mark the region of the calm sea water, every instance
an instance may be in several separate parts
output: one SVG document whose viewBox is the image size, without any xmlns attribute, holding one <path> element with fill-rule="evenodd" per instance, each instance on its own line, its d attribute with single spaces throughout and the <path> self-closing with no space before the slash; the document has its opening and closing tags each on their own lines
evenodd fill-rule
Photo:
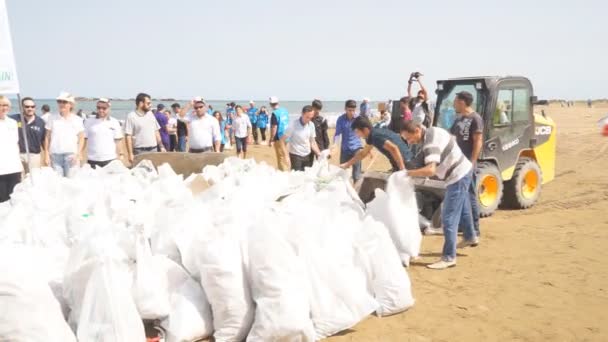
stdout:
<svg viewBox="0 0 608 342">
<path fill-rule="evenodd" d="M 324 106 L 322 114 L 326 117 L 331 125 L 335 123 L 336 117 L 344 112 L 344 101 L 323 101 Z M 129 112 L 133 111 L 135 107 L 135 101 L 117 100 L 112 102 L 112 110 L 111 115 L 117 119 L 124 120 Z M 285 101 L 280 104 L 289 111 L 291 117 L 295 118 L 299 116 L 303 107 L 312 103 L 307 101 Z M 77 101 L 75 112 L 81 108 L 86 115 L 96 110 L 96 101 Z M 52 113 L 57 112 L 57 102 L 53 99 L 35 99 L 37 107 L 38 114 L 40 114 L 40 108 L 45 104 L 49 105 Z M 208 102 L 215 110 L 219 110 L 224 115 L 226 107 L 226 103 L 233 101 L 220 100 L 212 100 Z M 162 103 L 167 107 L 176 102 L 183 106 L 188 102 L 186 101 L 161 101 L 153 100 L 153 109 L 157 104 Z M 268 102 L 264 100 L 254 100 L 256 103 L 256 107 L 266 106 L 270 110 Z M 15 113 L 19 111 L 18 103 L 16 99 L 12 99 L 12 107 L 11 111 Z M 243 100 L 234 102 L 245 107 L 249 107 L 249 100 Z M 371 103 L 372 111 L 377 111 L 378 103 Z"/>
</svg>

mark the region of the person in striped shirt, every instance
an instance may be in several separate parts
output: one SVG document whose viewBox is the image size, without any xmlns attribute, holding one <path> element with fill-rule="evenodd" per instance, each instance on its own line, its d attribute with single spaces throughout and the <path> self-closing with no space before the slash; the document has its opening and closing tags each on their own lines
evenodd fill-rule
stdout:
<svg viewBox="0 0 608 342">
<path fill-rule="evenodd" d="M 479 243 L 474 229 L 470 198 L 468 192 L 472 177 L 472 164 L 461 151 L 454 137 L 447 131 L 438 127 L 425 128 L 422 124 L 415 120 L 404 123 L 401 128 L 401 135 L 410 145 L 419 144 L 418 153 L 422 153 L 425 166 L 420 168 L 406 171 L 409 177 L 431 177 L 435 176 L 445 181 L 446 189 L 442 212 L 442 221 L 445 241 L 441 261 L 427 266 L 432 269 L 445 269 L 456 265 L 457 236 L 459 225 L 463 227 L 464 240 L 458 246 L 475 246 Z"/>
</svg>

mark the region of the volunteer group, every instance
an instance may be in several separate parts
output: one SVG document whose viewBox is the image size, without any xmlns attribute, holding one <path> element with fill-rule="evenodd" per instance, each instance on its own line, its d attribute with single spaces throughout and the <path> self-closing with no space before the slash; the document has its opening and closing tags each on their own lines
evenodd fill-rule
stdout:
<svg viewBox="0 0 608 342">
<path fill-rule="evenodd" d="M 23 114 L 10 115 L 10 100 L 0 95 L 0 203 L 9 200 L 14 187 L 20 182 L 25 172 L 43 166 L 50 166 L 60 174 L 67 177 L 85 161 L 92 167 L 103 167 L 117 159 L 133 164 L 135 156 L 142 153 L 175 151 L 197 153 L 222 151 L 235 144 L 237 157 L 247 158 L 248 144 L 267 144 L 275 150 L 277 169 L 301 171 L 313 164 L 315 158 L 339 153 L 340 168 L 351 169 L 354 183 L 362 178 L 361 161 L 375 149 L 388 158 L 393 172 L 404 171 L 411 177 L 436 177 L 446 182 L 446 190 L 442 211 L 442 223 L 445 240 L 441 260 L 427 266 L 433 269 L 445 269 L 456 265 L 456 249 L 478 246 L 480 233 L 475 164 L 480 154 L 482 143 L 483 119 L 472 107 L 473 95 L 467 92 L 459 92 L 454 99 L 454 109 L 459 114 L 450 131 L 433 126 L 427 91 L 422 85 L 419 75 L 412 74 L 408 82 L 408 95 L 400 99 L 397 113 L 389 114 L 391 104 L 386 104 L 381 110 L 380 120 L 372 124 L 369 99 L 365 99 L 359 108 L 354 100 L 345 101 L 344 114 L 338 117 L 333 142 L 329 137 L 327 120 L 320 114 L 324 106 L 319 99 L 303 107 L 299 118 L 290 121 L 289 114 L 276 97 L 270 97 L 268 110 L 265 106 L 258 109 L 253 101 L 245 108 L 232 102 L 227 104 L 225 112 L 215 111 L 199 96 L 183 107 L 175 102 L 168 111 L 161 103 L 153 112 L 151 96 L 142 92 L 135 97 L 135 110 L 127 115 L 124 125 L 110 115 L 111 101 L 105 97 L 97 100 L 95 117 L 84 119 L 74 113 L 75 99 L 70 93 L 62 93 L 57 97 L 58 113 L 50 114 L 48 105 L 41 116 L 36 115 L 36 102 L 29 96 L 21 100 Z M 421 85 L 416 97 L 412 97 L 412 86 L 415 82 Z M 461 243 L 456 243 L 459 226 L 464 231 Z M 25 124 L 26 140 L 23 135 L 22 124 Z"/>
</svg>

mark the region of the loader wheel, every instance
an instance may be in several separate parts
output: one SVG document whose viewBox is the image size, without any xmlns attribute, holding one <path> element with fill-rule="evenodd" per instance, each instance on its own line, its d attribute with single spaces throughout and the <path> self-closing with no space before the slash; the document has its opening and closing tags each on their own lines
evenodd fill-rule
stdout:
<svg viewBox="0 0 608 342">
<path fill-rule="evenodd" d="M 540 196 L 542 181 L 542 174 L 539 165 L 532 158 L 523 157 L 518 162 L 515 168 L 512 179 L 505 183 L 505 205 L 510 208 L 517 209 L 525 209 L 529 208 L 535 204 Z"/>
<path fill-rule="evenodd" d="M 477 185 L 479 205 L 480 215 L 482 217 L 487 217 L 492 215 L 496 210 L 501 202 L 503 191 L 503 184 L 501 175 L 496 165 L 488 162 L 481 162 L 478 166 Z"/>
</svg>

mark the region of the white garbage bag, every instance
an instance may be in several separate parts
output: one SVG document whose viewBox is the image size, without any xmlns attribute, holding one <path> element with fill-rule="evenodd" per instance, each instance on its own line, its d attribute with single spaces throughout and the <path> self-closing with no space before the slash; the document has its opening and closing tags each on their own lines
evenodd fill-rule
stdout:
<svg viewBox="0 0 608 342">
<path fill-rule="evenodd" d="M 132 278 L 127 266 L 122 262 L 111 260 L 105 260 L 100 262 L 92 274 L 87 284 L 77 331 L 78 342 L 94 342 L 105 341 L 122 342 L 145 341 L 145 334 L 143 324 L 129 290 L 131 288 Z"/>
<path fill-rule="evenodd" d="M 135 271 L 135 275 L 132 292 L 134 301 L 142 319 L 162 319 L 168 316 L 170 309 L 168 286 L 167 278 L 162 276 L 166 271 L 160 260 L 166 260 L 165 256 L 152 256 L 148 241 L 143 235 L 139 234 L 137 238 L 136 247 L 136 253 L 137 257 Z"/>
<path fill-rule="evenodd" d="M 0 248 L 0 307 L 2 311 L 0 315 L 0 341 L 33 342 L 40 342 L 52 340 L 57 341 L 76 342 L 74 335 L 65 321 L 59 304 L 45 280 L 41 275 L 45 271 L 40 267 L 45 263 L 32 253 L 28 247 L 4 244 Z"/>
<path fill-rule="evenodd" d="M 367 206 L 367 214 L 376 220 L 385 224 L 396 247 L 402 261 L 405 265 L 409 265 L 410 259 L 419 256 L 422 237 L 418 222 L 418 212 L 413 183 L 403 172 L 397 172 L 390 176 L 387 183 L 386 192 L 379 189 L 375 189 L 375 198 Z"/>
<path fill-rule="evenodd" d="M 207 233 L 199 242 L 198 264 L 200 269 L 201 283 L 211 305 L 212 310 L 215 342 L 231 341 L 241 341 L 245 339 L 253 322 L 254 310 L 249 285 L 244 275 L 242 254 L 239 240 L 231 234 L 222 232 Z"/>
<path fill-rule="evenodd" d="M 246 341 L 290 341 L 313 342 L 315 338 L 315 331 L 310 316 L 310 307 L 307 294 L 307 279 L 305 269 L 289 244 L 280 234 L 281 227 L 273 226 L 270 220 L 264 220 L 261 224 L 254 226 L 249 234 L 248 249 L 248 271 L 253 299 L 256 305 L 254 322 Z"/>
<path fill-rule="evenodd" d="M 161 325 L 167 332 L 167 342 L 188 342 L 209 337 L 213 332 L 213 321 L 210 305 L 204 292 L 200 285 L 190 277 L 182 267 L 170 260 L 165 259 L 163 263 L 166 270 L 169 285 L 168 290 L 170 294 L 170 303 L 171 307 L 168 318 L 162 321 Z"/>
<path fill-rule="evenodd" d="M 378 302 L 379 306 L 376 312 L 378 316 L 388 316 L 402 312 L 413 306 L 415 301 L 412 295 L 411 284 L 407 271 L 403 267 L 400 260 L 399 255 L 384 225 L 367 216 L 357 234 L 358 255 L 362 265 L 365 265 L 371 287 L 375 298 Z"/>
</svg>

